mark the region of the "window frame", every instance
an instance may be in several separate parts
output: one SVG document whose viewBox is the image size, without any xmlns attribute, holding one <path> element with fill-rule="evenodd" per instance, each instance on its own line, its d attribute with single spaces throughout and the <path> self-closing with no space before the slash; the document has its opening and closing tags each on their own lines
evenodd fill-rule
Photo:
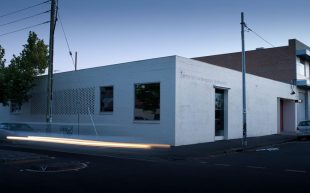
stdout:
<svg viewBox="0 0 310 193">
<path fill-rule="evenodd" d="M 299 58 L 299 62 L 302 64 L 306 64 L 306 60 L 303 58 Z"/>
<path fill-rule="evenodd" d="M 10 108 L 10 113 L 13 114 L 21 114 L 22 112 L 22 105 L 19 105 L 15 102 L 11 101 L 10 103 L 10 107 L 9 110 Z M 13 106 L 16 106 L 14 105 L 19 106 L 19 108 L 15 108 L 18 110 L 13 110 Z"/>
<path fill-rule="evenodd" d="M 159 124 L 161 120 L 161 89 L 161 82 L 159 81 L 149 81 L 151 82 L 146 82 L 134 83 L 133 86 L 133 118 L 132 116 L 133 123 L 144 124 Z M 135 117 L 136 100 L 136 85 L 144 85 L 149 84 L 159 84 L 159 116 L 160 114 L 159 120 L 136 120 Z"/>
<path fill-rule="evenodd" d="M 114 86 L 112 85 L 103 85 L 105 86 L 100 86 L 99 89 L 99 114 L 105 114 L 103 115 L 108 114 L 113 114 L 114 110 L 115 110 L 114 107 Z M 102 96 L 101 92 L 102 94 L 102 88 L 106 88 L 107 87 L 112 87 L 112 95 L 113 93 L 112 98 L 112 111 L 102 111 L 101 106 Z"/>
<path fill-rule="evenodd" d="M 300 63 L 302 62 L 297 62 L 297 74 L 302 76 L 306 76 L 306 64 Z M 303 72 L 301 73 L 300 74 L 301 70 L 301 68 Z"/>
</svg>

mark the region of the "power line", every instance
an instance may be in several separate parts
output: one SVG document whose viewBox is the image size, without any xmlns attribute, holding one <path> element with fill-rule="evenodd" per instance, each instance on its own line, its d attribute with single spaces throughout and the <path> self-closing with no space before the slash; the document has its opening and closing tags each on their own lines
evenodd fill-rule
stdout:
<svg viewBox="0 0 310 193">
<path fill-rule="evenodd" d="M 273 47 L 276 47 L 274 45 L 265 39 L 260 35 L 256 32 L 250 28 L 245 24 L 245 26 L 247 30 L 252 32 L 258 37 L 268 44 Z"/>
<path fill-rule="evenodd" d="M 27 7 L 26 7 L 22 9 L 21 9 L 11 12 L 1 15 L 0 14 L 0 18 L 8 16 L 16 13 L 30 9 L 34 7 L 36 7 L 43 4 L 50 2 L 50 0 L 48 0 L 43 2 Z"/>
<path fill-rule="evenodd" d="M 23 28 L 12 31 L 6 33 L 0 34 L 0 37 L 3 36 L 17 32 L 21 31 L 35 27 L 45 24 L 49 23 L 51 21 L 47 21 L 34 25 L 28 26 Z"/>
<path fill-rule="evenodd" d="M 57 12 L 58 16 L 61 26 L 63 32 L 66 42 L 69 53 L 70 56 L 74 66 L 75 66 L 75 64 L 72 54 L 68 41 L 67 36 L 64 29 L 61 19 L 59 12 L 60 11 Z"/>
<path fill-rule="evenodd" d="M 0 24 L 0 27 L 15 23 L 21 21 L 31 18 L 44 14 L 50 12 L 50 10 L 47 11 L 39 13 L 26 17 L 11 21 L 12 22 L 3 23 L 5 24 Z"/>
</svg>

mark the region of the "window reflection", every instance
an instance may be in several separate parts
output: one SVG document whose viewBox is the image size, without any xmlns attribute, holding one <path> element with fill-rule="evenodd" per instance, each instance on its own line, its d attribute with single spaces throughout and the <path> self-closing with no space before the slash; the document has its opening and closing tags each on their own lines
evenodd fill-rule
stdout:
<svg viewBox="0 0 310 193">
<path fill-rule="evenodd" d="M 113 86 L 109 86 L 105 87 L 101 87 L 100 90 L 100 112 L 113 112 Z"/>
<path fill-rule="evenodd" d="M 147 84 L 136 84 L 135 87 L 135 113 L 134 111 L 135 116 L 135 120 L 160 120 L 160 83 L 149 83 Z"/>
<path fill-rule="evenodd" d="M 215 94 L 215 136 L 223 136 L 224 134 L 224 90 L 216 89 Z"/>
</svg>

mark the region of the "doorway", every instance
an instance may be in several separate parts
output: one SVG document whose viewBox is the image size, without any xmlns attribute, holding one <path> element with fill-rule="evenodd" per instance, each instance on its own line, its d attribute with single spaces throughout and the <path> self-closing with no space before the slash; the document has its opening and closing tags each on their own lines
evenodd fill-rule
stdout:
<svg viewBox="0 0 310 193">
<path fill-rule="evenodd" d="M 227 91 L 228 90 L 215 88 L 215 140 L 221 140 L 225 138 L 227 131 Z"/>
<path fill-rule="evenodd" d="M 284 112 L 283 114 L 283 102 L 284 104 L 283 99 L 280 99 L 280 111 L 279 109 L 280 113 L 279 115 L 280 117 L 280 121 L 279 119 L 280 123 L 280 132 L 281 134 L 284 130 L 283 117 Z"/>
<path fill-rule="evenodd" d="M 297 119 L 296 121 L 296 105 L 294 100 L 279 98 L 278 103 L 278 133 L 291 133 L 295 131 Z"/>
</svg>

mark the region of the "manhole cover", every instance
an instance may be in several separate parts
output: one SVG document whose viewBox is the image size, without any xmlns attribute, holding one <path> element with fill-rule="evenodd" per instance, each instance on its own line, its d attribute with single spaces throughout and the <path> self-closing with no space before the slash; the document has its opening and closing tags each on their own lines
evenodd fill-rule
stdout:
<svg viewBox="0 0 310 193">
<path fill-rule="evenodd" d="M 25 171 L 32 172 L 63 172 L 74 171 L 78 171 L 87 167 L 87 163 L 77 162 L 62 162 L 60 163 L 56 163 L 42 164 L 34 165 L 25 170 Z"/>
</svg>

